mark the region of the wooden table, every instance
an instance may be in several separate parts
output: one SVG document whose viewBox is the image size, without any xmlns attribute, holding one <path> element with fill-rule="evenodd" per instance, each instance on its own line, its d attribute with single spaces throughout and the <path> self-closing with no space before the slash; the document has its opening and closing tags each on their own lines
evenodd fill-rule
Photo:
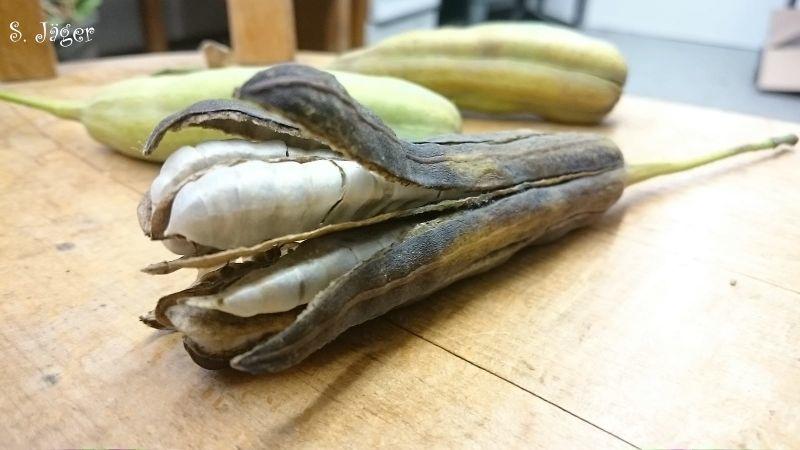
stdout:
<svg viewBox="0 0 800 450">
<path fill-rule="evenodd" d="M 136 204 L 159 167 L 122 156 L 94 142 L 80 126 L 28 109 L 0 104 L 0 272 L 0 347 L 6 363 L 0 374 L 0 433 L 9 447 L 375 447 L 479 447 L 558 448 L 697 447 L 800 448 L 800 155 L 795 151 L 747 156 L 632 188 L 600 224 L 543 247 L 526 249 L 495 271 L 458 283 L 446 292 L 353 329 L 296 368 L 272 377 L 202 370 L 188 358 L 177 335 L 156 332 L 139 324 L 136 316 L 150 308 L 158 296 L 186 285 L 194 275 L 185 272 L 159 278 L 138 272 L 143 265 L 169 257 L 165 248 L 142 237 L 135 215 Z M 590 130 L 610 134 L 632 160 L 684 155 L 800 130 L 796 124 L 626 96 L 603 125 Z M 59 79 L 3 86 L 44 95 L 79 97 L 112 80 L 165 68 L 201 64 L 196 55 L 176 54 L 63 65 Z M 465 131 L 526 127 L 551 130 L 568 128 L 537 123 L 466 120 Z"/>
</svg>

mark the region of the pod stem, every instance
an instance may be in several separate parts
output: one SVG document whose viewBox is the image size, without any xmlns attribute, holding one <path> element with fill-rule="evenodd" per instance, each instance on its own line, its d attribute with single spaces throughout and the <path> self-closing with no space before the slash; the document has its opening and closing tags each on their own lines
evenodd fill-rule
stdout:
<svg viewBox="0 0 800 450">
<path fill-rule="evenodd" d="M 55 116 L 66 119 L 74 120 L 78 120 L 81 112 L 85 105 L 83 102 L 75 100 L 67 100 L 45 99 L 40 97 L 27 95 L 8 91 L 0 90 L 0 100 L 22 105 L 29 106 L 39 110 L 45 111 Z"/>
<path fill-rule="evenodd" d="M 696 157 L 683 160 L 651 163 L 633 164 L 627 166 L 627 175 L 626 186 L 627 186 L 662 175 L 670 174 L 684 171 L 743 153 L 768 149 L 773 149 L 784 144 L 792 146 L 798 142 L 798 136 L 793 134 L 789 134 L 782 136 L 776 137 L 760 142 L 743 145 L 724 150 L 706 154 Z"/>
</svg>

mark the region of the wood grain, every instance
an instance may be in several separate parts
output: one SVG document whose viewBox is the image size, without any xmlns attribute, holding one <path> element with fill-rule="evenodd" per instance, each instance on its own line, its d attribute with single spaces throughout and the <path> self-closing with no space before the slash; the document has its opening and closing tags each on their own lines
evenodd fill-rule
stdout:
<svg viewBox="0 0 800 450">
<path fill-rule="evenodd" d="M 42 33 L 41 22 L 45 20 L 39 2 L 26 0 L 4 0 L 0 5 L 0 22 L 4 31 L 0 39 L 0 81 L 25 80 L 33 79 L 50 78 L 55 77 L 57 60 L 53 44 L 48 40 L 38 44 L 35 40 L 36 33 Z M 15 28 L 21 35 L 16 42 L 12 42 L 10 38 L 14 33 L 10 27 L 13 22 L 17 22 Z"/>
<path fill-rule="evenodd" d="M 351 0 L 350 21 L 350 39 L 349 48 L 355 48 L 363 46 L 365 43 L 365 31 L 367 19 L 369 12 L 370 0 Z"/>
<path fill-rule="evenodd" d="M 142 27 L 142 31 L 145 41 L 145 49 L 149 52 L 163 52 L 168 50 L 169 43 L 168 39 L 163 10 L 163 5 L 161 0 L 139 0 L 139 9 L 141 13 Z"/>
<path fill-rule="evenodd" d="M 295 27 L 297 31 L 298 48 L 306 50 L 315 50 L 337 52 L 341 52 L 351 48 L 351 34 L 353 14 L 351 0 L 294 0 L 295 20 Z"/>
<path fill-rule="evenodd" d="M 800 362 L 798 317 L 800 306 L 800 207 L 796 179 L 800 158 L 796 153 L 746 156 L 704 169 L 634 187 L 600 224 L 547 246 L 525 250 L 497 270 L 454 285 L 451 290 L 351 330 L 295 369 L 276 376 L 253 377 L 229 372 L 214 373 L 195 367 L 181 347 L 177 336 L 150 331 L 135 320 L 160 295 L 188 283 L 191 274 L 151 277 L 137 271 L 142 265 L 168 257 L 167 251 L 143 238 L 135 219 L 135 206 L 158 167 L 121 156 L 92 141 L 79 125 L 19 107 L 0 106 L 0 243 L 0 299 L 0 349 L 8 362 L 0 374 L 1 430 L 9 447 L 376 447 L 419 447 L 624 448 L 628 446 L 790 448 L 800 447 Z M 632 162 L 720 147 L 799 130 L 800 125 L 626 96 L 604 126 L 586 129 L 612 135 Z M 176 54 L 65 64 L 58 80 L 10 84 L 16 90 L 63 97 L 87 95 L 101 83 L 162 69 L 203 65 L 198 55 Z M 469 118 L 464 127 L 470 131 L 510 128 L 562 129 L 533 121 L 488 121 Z M 301 53 L 299 60 L 322 64 L 326 58 Z"/>
<path fill-rule="evenodd" d="M 240 64 L 249 65 L 260 65 L 293 60 L 297 49 L 294 21 L 294 12 L 292 0 L 227 0 L 227 7 L 230 38 L 235 60 Z"/>
<path fill-rule="evenodd" d="M 797 448 L 800 444 L 800 368 L 800 330 L 795 323 L 800 311 L 800 196 L 795 180 L 800 158 L 796 151 L 746 156 L 631 188 L 599 225 L 546 247 L 526 249 L 502 268 L 404 310 L 388 315 L 392 322 L 520 386 L 637 445 L 654 448 Z M 599 129 L 619 143 L 630 162 L 679 156 L 791 132 L 800 133 L 800 125 L 682 105 L 672 105 L 644 99 L 625 98 L 607 123 Z M 493 130 L 505 125 L 468 120 L 465 129 Z M 563 130 L 563 126 L 537 125 L 538 130 Z"/>
</svg>

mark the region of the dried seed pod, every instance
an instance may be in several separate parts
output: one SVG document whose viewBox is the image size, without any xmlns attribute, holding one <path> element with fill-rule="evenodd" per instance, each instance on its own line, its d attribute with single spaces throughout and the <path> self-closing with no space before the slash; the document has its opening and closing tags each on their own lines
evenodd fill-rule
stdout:
<svg viewBox="0 0 800 450">
<path fill-rule="evenodd" d="M 625 186 L 658 175 L 679 171 L 738 153 L 796 142 L 796 137 L 788 136 L 684 162 L 626 167 L 621 154 L 611 141 L 598 136 L 573 134 L 544 135 L 525 131 L 443 137 L 416 143 L 402 141 L 378 119 L 352 99 L 332 76 L 304 66 L 283 65 L 258 74 L 239 89 L 239 96 L 269 111 L 231 101 L 202 103 L 164 120 L 148 141 L 147 150 L 154 148 L 165 132 L 187 126 L 219 128 L 252 139 L 301 139 L 329 149 L 344 160 L 391 180 L 424 189 L 461 192 L 456 198 L 429 204 L 406 214 L 343 217 L 344 222 L 270 239 L 250 247 L 217 251 L 151 266 L 150 272 L 163 273 L 183 267 L 224 266 L 204 274 L 192 288 L 161 298 L 153 312 L 142 319 L 153 326 L 175 328 L 184 333 L 185 346 L 197 363 L 209 368 L 230 367 L 254 373 L 280 371 L 298 362 L 351 326 L 417 300 L 460 279 L 494 267 L 525 246 L 553 240 L 596 219 L 619 198 Z M 282 244 L 304 240 L 289 252 L 280 250 Z"/>
<path fill-rule="evenodd" d="M 409 80 L 427 87 L 449 98 L 463 109 L 489 113 L 532 113 L 549 120 L 578 123 L 592 123 L 600 121 L 613 107 L 619 98 L 627 75 L 625 60 L 616 48 L 608 42 L 586 36 L 567 28 L 537 23 L 505 23 L 480 24 L 464 28 L 445 27 L 432 30 L 411 31 L 385 40 L 373 46 L 346 53 L 332 63 L 331 68 L 369 74 L 389 75 Z"/>
<path fill-rule="evenodd" d="M 61 118 L 80 121 L 94 139 L 124 154 L 138 158 L 144 157 L 140 151 L 142 144 L 156 124 L 164 117 L 201 100 L 212 98 L 229 98 L 237 87 L 261 69 L 255 68 L 231 67 L 222 69 L 200 70 L 185 73 L 133 78 L 107 85 L 88 100 L 63 100 L 45 99 L 0 90 L 0 100 L 26 105 L 48 112 Z M 412 83 L 400 79 L 336 72 L 337 79 L 345 86 L 350 94 L 369 108 L 405 139 L 413 139 L 460 130 L 461 118 L 455 106 L 442 96 Z M 227 134 L 219 130 L 189 129 L 169 136 L 156 152 L 145 158 L 161 162 L 174 151 L 182 146 L 226 138 Z"/>
</svg>

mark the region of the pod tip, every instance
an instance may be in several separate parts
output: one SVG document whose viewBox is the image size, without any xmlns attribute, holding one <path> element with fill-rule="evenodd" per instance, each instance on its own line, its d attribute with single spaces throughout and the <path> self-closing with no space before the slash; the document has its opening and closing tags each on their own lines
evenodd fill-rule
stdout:
<svg viewBox="0 0 800 450">
<path fill-rule="evenodd" d="M 785 144 L 791 146 L 795 146 L 798 142 L 798 136 L 795 134 L 788 134 L 786 135 L 780 136 L 772 138 L 772 140 L 775 146 Z"/>
<path fill-rule="evenodd" d="M 0 90 L 0 101 L 4 101 L 16 104 L 30 107 L 47 112 L 57 117 L 70 120 L 78 120 L 82 111 L 85 106 L 84 102 L 76 100 L 63 100 L 40 98 L 42 97 L 4 90 Z"/>
<path fill-rule="evenodd" d="M 176 269 L 170 266 L 169 261 L 161 261 L 163 262 L 155 263 L 151 264 L 146 267 L 141 269 L 141 272 L 153 275 L 167 274 L 175 271 Z"/>
</svg>

